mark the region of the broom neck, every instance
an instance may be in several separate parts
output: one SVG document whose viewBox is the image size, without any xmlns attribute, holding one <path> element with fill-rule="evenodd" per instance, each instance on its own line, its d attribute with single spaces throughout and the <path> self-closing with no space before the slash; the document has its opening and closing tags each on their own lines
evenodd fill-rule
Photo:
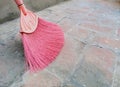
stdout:
<svg viewBox="0 0 120 87">
<path fill-rule="evenodd" d="M 18 7 L 23 13 L 25 15 L 27 15 L 26 8 L 23 2 L 23 0 L 14 0 Z"/>
<path fill-rule="evenodd" d="M 24 15 L 28 15 L 27 14 L 26 8 L 24 4 L 21 5 L 17 7 L 22 11 Z"/>
</svg>

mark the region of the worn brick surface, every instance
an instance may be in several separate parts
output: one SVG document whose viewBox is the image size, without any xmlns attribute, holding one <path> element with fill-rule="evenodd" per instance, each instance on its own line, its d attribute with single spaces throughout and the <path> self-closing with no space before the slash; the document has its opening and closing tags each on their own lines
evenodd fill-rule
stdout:
<svg viewBox="0 0 120 87">
<path fill-rule="evenodd" d="M 105 33 L 107 33 L 110 32 L 108 33 L 112 32 L 112 28 L 101 26 L 99 24 L 89 23 L 84 23 L 80 25 L 82 26 L 80 27 L 84 27 L 84 28 L 93 30 Z"/>
<path fill-rule="evenodd" d="M 93 46 L 89 48 L 84 51 L 84 57 L 86 61 L 92 63 L 94 65 L 103 72 L 106 76 L 107 79 L 108 77 L 108 80 L 112 81 L 112 78 L 114 70 L 114 66 L 116 58 L 115 52 L 114 54 L 111 50 L 103 48 L 101 48 Z"/>
<path fill-rule="evenodd" d="M 115 38 L 105 37 L 95 37 L 93 43 L 100 44 L 101 45 L 108 46 L 114 49 L 120 49 L 120 39 L 119 38 Z"/>
<path fill-rule="evenodd" d="M 120 30 L 119 28 L 117 32 L 119 37 L 120 37 Z"/>
<path fill-rule="evenodd" d="M 74 26 L 71 25 L 75 25 L 74 21 L 72 21 L 72 19 L 67 18 L 63 18 L 58 24 L 62 27 L 64 32 L 66 32 L 72 29 Z"/>
<path fill-rule="evenodd" d="M 18 32 L 17 34 L 18 29 L 19 28 L 15 26 L 16 24 L 15 22 L 17 21 L 15 20 L 16 21 L 6 23 L 0 26 L 0 87 L 7 87 L 11 84 L 16 80 L 21 77 L 21 76 L 24 71 L 23 51 L 22 51 L 23 49 L 22 44 L 20 40 L 21 39 L 16 38 L 18 37 Z"/>
<path fill-rule="evenodd" d="M 111 85 L 112 84 L 108 81 L 110 80 L 107 80 L 106 75 L 102 72 L 104 71 L 102 71 L 97 67 L 93 64 L 89 62 L 85 61 L 82 61 L 82 64 L 79 64 L 78 67 L 73 75 L 72 79 L 73 79 L 74 82 L 77 82 L 75 83 L 81 86 L 79 87 L 110 87 Z M 80 86 L 75 86 L 78 87 Z"/>
<path fill-rule="evenodd" d="M 90 32 L 89 31 L 84 29 L 83 27 L 83 29 L 81 28 L 79 27 L 81 26 L 76 26 L 70 30 L 68 34 L 72 36 L 74 37 L 72 38 L 75 38 L 81 41 L 83 41 L 87 39 L 90 35 Z"/>
<path fill-rule="evenodd" d="M 41 18 L 41 16 L 45 18 L 44 19 L 54 22 L 56 22 L 56 23 L 60 21 L 62 21 L 60 20 L 67 16 L 67 13 L 62 13 L 62 11 L 58 10 L 62 7 L 57 8 L 56 10 L 49 8 L 50 9 L 46 9 L 42 11 L 37 13 Z"/>
<path fill-rule="evenodd" d="M 119 87 L 120 85 L 120 72 L 119 74 L 120 70 L 120 60 L 119 56 L 120 56 L 119 54 L 116 60 L 116 62 L 114 74 L 112 87 Z"/>
</svg>

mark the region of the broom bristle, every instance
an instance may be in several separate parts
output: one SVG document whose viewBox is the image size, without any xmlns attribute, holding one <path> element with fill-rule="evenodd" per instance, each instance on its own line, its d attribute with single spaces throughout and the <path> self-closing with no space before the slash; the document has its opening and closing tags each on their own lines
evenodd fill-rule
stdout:
<svg viewBox="0 0 120 87">
<path fill-rule="evenodd" d="M 20 33 L 22 34 L 22 38 L 23 42 L 25 55 L 26 59 L 26 63 L 29 70 L 30 69 L 31 71 L 35 71 L 44 69 L 46 67 L 54 60 L 61 50 L 63 46 L 64 42 L 64 35 L 61 29 L 58 25 L 48 22 L 40 18 L 39 17 L 37 29 L 32 33 Z"/>
</svg>

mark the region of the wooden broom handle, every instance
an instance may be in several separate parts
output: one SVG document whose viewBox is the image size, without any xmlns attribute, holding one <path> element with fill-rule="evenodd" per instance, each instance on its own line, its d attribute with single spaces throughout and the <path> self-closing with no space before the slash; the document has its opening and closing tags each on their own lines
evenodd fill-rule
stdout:
<svg viewBox="0 0 120 87">
<path fill-rule="evenodd" d="M 17 5 L 19 8 L 20 9 L 21 9 L 24 15 L 27 15 L 26 9 L 24 5 L 23 0 L 14 0 Z"/>
</svg>

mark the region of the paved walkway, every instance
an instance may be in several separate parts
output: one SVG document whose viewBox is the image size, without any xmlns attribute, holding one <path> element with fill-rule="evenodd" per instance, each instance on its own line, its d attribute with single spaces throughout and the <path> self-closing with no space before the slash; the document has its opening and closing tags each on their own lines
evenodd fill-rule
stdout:
<svg viewBox="0 0 120 87">
<path fill-rule="evenodd" d="M 47 20 L 54 22 L 58 24 L 62 27 L 65 34 L 65 45 L 59 56 L 57 58 L 50 66 L 43 70 L 43 71 L 32 74 L 28 72 L 24 73 L 24 61 L 23 50 L 20 38 L 18 35 L 19 26 L 18 24 L 19 22 L 17 18 L 16 20 L 0 25 L 0 87 L 9 87 L 7 86 L 14 87 L 120 87 L 120 6 L 119 4 L 107 1 L 97 0 L 71 0 L 60 4 L 46 9 L 37 13 L 40 16 Z"/>
</svg>

